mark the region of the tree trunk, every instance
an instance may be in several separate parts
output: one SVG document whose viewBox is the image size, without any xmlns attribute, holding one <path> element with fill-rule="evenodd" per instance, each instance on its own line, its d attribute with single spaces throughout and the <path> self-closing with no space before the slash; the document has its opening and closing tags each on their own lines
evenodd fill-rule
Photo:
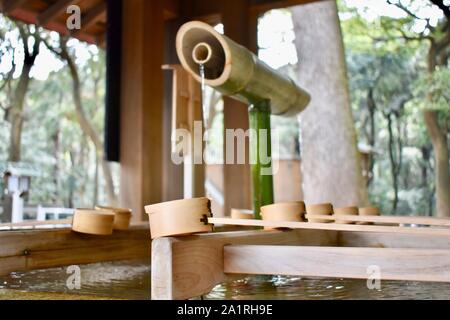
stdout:
<svg viewBox="0 0 450 320">
<path fill-rule="evenodd" d="M 450 217 L 450 179 L 449 156 L 447 133 L 439 124 L 437 111 L 427 110 L 424 113 L 424 118 L 428 133 L 431 139 L 433 146 L 435 162 L 436 197 L 437 202 L 436 207 L 438 217 Z"/>
<path fill-rule="evenodd" d="M 60 140 L 59 127 L 57 124 L 57 127 L 54 133 L 52 134 L 51 139 L 53 143 L 53 150 L 55 161 L 53 168 L 53 181 L 55 189 L 54 196 L 53 194 L 52 200 L 53 204 L 57 204 L 59 199 L 60 199 L 60 191 L 59 193 L 60 187 L 59 179 L 60 165 L 60 157 L 59 159 L 60 151 Z"/>
<path fill-rule="evenodd" d="M 350 103 L 347 74 L 344 50 L 336 1 L 325 1 L 316 3 L 303 5 L 292 8 L 293 19 L 296 36 L 296 46 L 299 58 L 299 69 L 298 78 L 301 86 L 307 89 L 312 96 L 312 100 L 309 106 L 300 116 L 302 172 L 305 201 L 312 203 L 331 202 L 336 206 L 345 206 L 352 205 L 361 206 L 369 204 L 367 190 L 363 177 L 360 157 L 357 146 L 357 138 Z"/>
<path fill-rule="evenodd" d="M 8 119 L 11 123 L 10 140 L 8 159 L 8 161 L 15 162 L 19 162 L 21 159 L 21 146 L 22 132 L 24 119 L 23 114 L 26 95 L 30 84 L 30 72 L 40 51 L 41 38 L 36 30 L 33 34 L 28 28 L 24 27 L 21 23 L 17 23 L 16 25 L 19 31 L 21 41 L 23 45 L 23 65 L 17 86 L 14 91 L 14 95 L 12 98 L 12 106 L 8 113 Z M 29 40 L 33 37 L 34 43 L 30 49 Z"/>
<path fill-rule="evenodd" d="M 422 157 L 421 170 L 421 175 L 422 177 L 421 186 L 424 190 L 423 195 L 427 202 L 427 215 L 431 217 L 433 214 L 434 191 L 430 189 L 429 182 L 429 176 L 428 172 L 433 170 L 430 167 L 430 160 L 431 156 L 432 146 L 427 145 L 422 147 L 421 148 Z"/>
<path fill-rule="evenodd" d="M 392 214 L 396 214 L 398 203 L 398 194 L 399 190 L 398 183 L 398 176 L 399 172 L 398 168 L 398 164 L 395 158 L 395 145 L 393 129 L 392 118 L 392 114 L 390 113 L 385 115 L 387 122 L 388 132 L 389 136 L 388 143 L 389 158 L 391 167 L 391 173 L 392 181 L 394 192 L 394 196 L 392 206 Z"/>
<path fill-rule="evenodd" d="M 75 180 L 74 173 L 70 171 L 67 183 L 68 192 L 67 199 L 67 207 L 70 208 L 74 208 L 74 196 L 75 184 Z M 75 168 L 75 158 L 74 151 L 70 151 L 69 154 L 70 161 L 73 169 L 74 166 Z"/>
<path fill-rule="evenodd" d="M 450 179 L 449 154 L 447 136 L 448 130 L 440 127 L 437 112 L 432 110 L 426 110 L 424 113 L 425 124 L 433 146 L 435 165 L 436 212 L 438 217 L 450 217 Z M 444 36 L 438 40 L 434 39 L 431 41 L 428 53 L 427 67 L 430 80 L 431 81 L 432 76 L 435 71 L 438 64 L 446 66 L 448 57 L 439 59 L 440 55 L 450 44 L 450 21 L 447 15 L 447 25 Z M 433 94 L 430 90 L 426 99 L 431 102 L 433 98 Z"/>
<path fill-rule="evenodd" d="M 368 141 L 370 146 L 374 149 L 376 142 L 376 125 L 375 121 L 376 103 L 374 97 L 374 89 L 370 88 L 368 92 L 367 99 L 367 104 L 369 115 L 369 122 L 370 126 L 369 131 L 369 137 Z M 366 186 L 368 186 L 372 183 L 374 175 L 374 167 L 375 161 L 374 154 L 372 151 L 369 155 L 368 177 Z"/>
<path fill-rule="evenodd" d="M 18 84 L 15 90 L 13 100 L 13 104 L 8 116 L 11 123 L 10 136 L 10 141 L 9 150 L 8 161 L 15 162 L 19 162 L 21 159 L 21 143 L 23 124 L 23 113 L 24 109 L 25 99 L 28 89 L 30 81 L 29 73 L 31 69 L 32 65 L 24 64 L 19 80 Z"/>
<path fill-rule="evenodd" d="M 94 187 L 93 202 L 93 206 L 97 205 L 98 203 L 98 197 L 99 173 L 99 160 L 97 156 L 96 157 L 95 169 L 94 178 Z"/>
</svg>

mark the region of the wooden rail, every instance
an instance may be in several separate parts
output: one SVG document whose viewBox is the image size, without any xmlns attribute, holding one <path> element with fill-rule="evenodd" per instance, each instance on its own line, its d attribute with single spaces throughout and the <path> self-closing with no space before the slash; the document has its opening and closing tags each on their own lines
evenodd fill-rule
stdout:
<svg viewBox="0 0 450 320">
<path fill-rule="evenodd" d="M 145 227 L 141 225 L 133 226 L 127 231 L 116 231 L 110 236 L 93 236 L 73 232 L 70 228 L 5 231 L 0 231 L 0 275 L 5 275 L 11 272 L 32 270 L 71 265 L 142 258 L 150 258 L 150 236 L 147 223 Z"/>
<path fill-rule="evenodd" d="M 450 250 L 410 249 L 370 248 L 319 247 L 270 246 L 252 245 L 232 245 L 224 247 L 224 273 L 269 275 L 273 274 L 321 277 L 367 279 L 373 271 L 370 267 L 375 265 L 380 273 L 380 280 L 430 281 L 441 282 L 450 282 Z"/>
<path fill-rule="evenodd" d="M 341 224 L 331 223 L 317 223 L 305 222 L 283 221 L 254 220 L 246 219 L 214 218 L 208 218 L 208 223 L 229 225 L 252 226 L 275 228 L 303 229 L 308 230 L 318 230 L 341 231 L 355 231 L 374 232 L 412 234 L 439 235 L 450 236 L 450 228 L 435 228 L 413 227 L 382 226 L 364 225 Z M 342 220 L 347 219 L 347 217 L 353 217 L 341 215 L 335 219 Z M 323 217 L 320 215 L 315 215 L 314 218 Z"/>
<path fill-rule="evenodd" d="M 306 218 L 310 217 L 316 219 L 326 220 L 331 221 L 341 220 L 353 222 L 366 222 L 388 224 L 414 224 L 418 225 L 439 226 L 443 226 L 450 227 L 450 219 L 442 218 L 427 217 L 411 216 L 366 216 L 344 215 L 335 215 L 331 216 L 323 215 L 308 215 L 307 213 Z"/>
</svg>

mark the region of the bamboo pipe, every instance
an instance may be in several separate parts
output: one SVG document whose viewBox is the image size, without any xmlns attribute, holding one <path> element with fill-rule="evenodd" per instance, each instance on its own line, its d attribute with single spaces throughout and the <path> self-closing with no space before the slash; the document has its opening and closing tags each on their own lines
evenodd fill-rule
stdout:
<svg viewBox="0 0 450 320">
<path fill-rule="evenodd" d="M 309 94 L 295 84 L 293 80 L 282 75 L 268 66 L 247 49 L 214 30 L 210 25 L 196 20 L 185 24 L 178 30 L 176 41 L 177 54 L 183 67 L 199 82 L 201 81 L 199 65 L 203 65 L 205 70 L 205 84 L 219 91 L 225 95 L 230 96 L 250 105 L 257 104 L 265 100 L 270 100 L 272 114 L 289 116 L 297 114 L 306 108 L 310 100 Z"/>
<path fill-rule="evenodd" d="M 198 64 L 204 64 L 208 62 L 211 59 L 212 55 L 212 49 L 207 43 L 203 42 L 201 42 L 194 47 L 192 55 L 194 61 Z"/>
</svg>

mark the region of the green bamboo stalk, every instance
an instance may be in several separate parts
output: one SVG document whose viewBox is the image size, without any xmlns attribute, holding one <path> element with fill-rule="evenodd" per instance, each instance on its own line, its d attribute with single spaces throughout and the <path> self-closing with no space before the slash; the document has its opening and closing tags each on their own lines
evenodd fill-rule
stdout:
<svg viewBox="0 0 450 320">
<path fill-rule="evenodd" d="M 262 163 L 261 154 L 262 154 L 271 159 L 271 132 L 270 115 L 271 113 L 269 100 L 263 100 L 260 102 L 250 106 L 249 110 L 250 140 L 250 152 L 252 179 L 253 207 L 255 215 L 255 219 L 261 219 L 260 211 L 260 207 L 274 203 L 273 188 L 273 177 L 271 172 L 272 162 L 271 160 L 267 163 Z M 265 136 L 261 130 L 265 130 L 266 134 Z M 265 145 L 267 150 L 261 149 Z M 266 174 L 261 174 L 263 169 Z"/>
</svg>

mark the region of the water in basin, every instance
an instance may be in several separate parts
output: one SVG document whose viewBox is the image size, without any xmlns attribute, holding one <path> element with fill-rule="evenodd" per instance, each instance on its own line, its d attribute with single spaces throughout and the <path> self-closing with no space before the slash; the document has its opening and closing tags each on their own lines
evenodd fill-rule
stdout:
<svg viewBox="0 0 450 320">
<path fill-rule="evenodd" d="M 101 298 L 112 299 L 150 299 L 150 268 L 147 260 L 137 260 L 133 261 L 101 263 L 80 266 L 81 270 L 81 289 L 69 290 L 66 284 L 68 276 L 66 267 L 48 269 L 25 272 L 16 272 L 6 276 L 0 277 L 0 299 L 97 299 Z M 450 284 L 390 281 L 382 281 L 380 290 L 368 290 L 365 280 L 329 279 L 317 279 L 294 277 L 275 276 L 271 277 L 249 277 L 216 286 L 204 299 L 300 299 L 304 300 L 325 299 L 450 299 Z"/>
</svg>

